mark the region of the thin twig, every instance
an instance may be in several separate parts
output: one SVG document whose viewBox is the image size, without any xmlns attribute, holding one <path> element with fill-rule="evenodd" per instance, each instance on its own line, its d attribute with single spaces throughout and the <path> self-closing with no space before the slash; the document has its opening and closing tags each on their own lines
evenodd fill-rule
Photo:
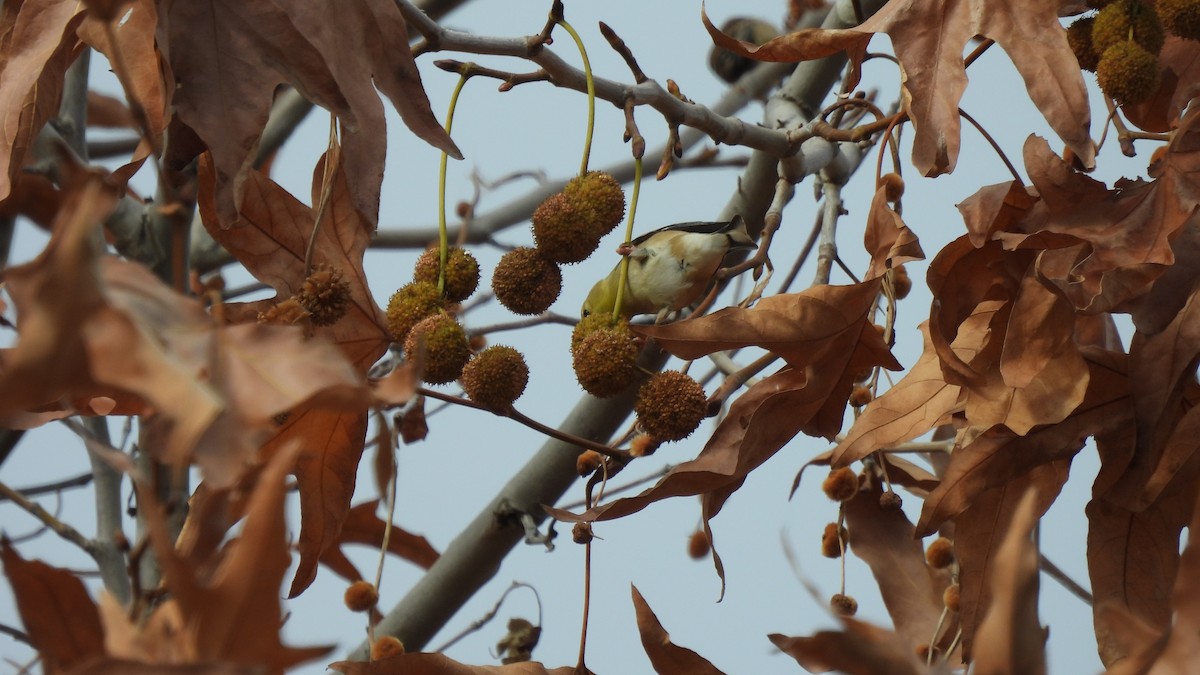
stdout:
<svg viewBox="0 0 1200 675">
<path fill-rule="evenodd" d="M 38 504 L 28 499 L 22 494 L 0 481 L 0 497 L 4 497 L 40 521 L 62 538 L 76 545 L 90 555 L 94 555 L 95 546 L 93 541 L 84 536 L 69 524 L 63 522 L 55 517 Z"/>
<path fill-rule="evenodd" d="M 1043 572 L 1058 582 L 1068 591 L 1090 606 L 1094 604 L 1094 595 L 1075 581 L 1064 571 L 1047 558 L 1045 555 L 1039 552 L 1039 565 Z"/>
<path fill-rule="evenodd" d="M 674 465 L 666 465 L 654 473 L 643 477 L 626 484 L 616 487 L 607 490 L 605 494 L 610 497 L 630 491 L 648 483 L 656 481 L 660 479 L 674 469 Z M 587 500 L 579 500 L 557 508 L 570 511 L 578 508 L 587 506 Z"/>
<path fill-rule="evenodd" d="M 505 600 L 512 591 L 518 588 L 528 588 L 533 592 L 538 604 L 538 627 L 542 622 L 542 609 L 539 595 L 534 587 L 530 584 L 514 580 L 511 585 L 506 589 L 491 609 L 480 618 L 474 621 L 464 629 L 437 648 L 432 651 L 436 653 L 443 653 L 455 644 L 470 634 L 478 631 L 495 618 Z"/>
<path fill-rule="evenodd" d="M 93 474 L 88 472 L 63 480 L 16 489 L 16 491 L 28 497 L 54 492 L 59 492 L 63 490 L 89 485 L 93 479 Z M 7 497 L 0 495 L 0 502 L 7 501 Z"/>
</svg>

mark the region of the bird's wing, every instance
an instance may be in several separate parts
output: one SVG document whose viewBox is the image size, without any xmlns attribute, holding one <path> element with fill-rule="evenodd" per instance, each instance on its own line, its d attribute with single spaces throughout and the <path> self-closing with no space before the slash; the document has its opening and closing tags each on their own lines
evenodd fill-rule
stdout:
<svg viewBox="0 0 1200 675">
<path fill-rule="evenodd" d="M 651 237 L 657 234 L 668 231 L 675 231 L 706 234 L 715 234 L 735 229 L 740 219 L 736 217 L 730 221 L 718 221 L 714 222 L 698 221 L 679 223 L 666 226 L 641 235 L 630 242 L 634 246 L 639 246 Z"/>
</svg>

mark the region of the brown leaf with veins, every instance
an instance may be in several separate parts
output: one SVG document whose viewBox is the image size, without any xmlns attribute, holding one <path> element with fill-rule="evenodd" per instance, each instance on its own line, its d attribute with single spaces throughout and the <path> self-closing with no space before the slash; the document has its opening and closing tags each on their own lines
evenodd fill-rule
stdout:
<svg viewBox="0 0 1200 675">
<path fill-rule="evenodd" d="M 864 233 L 864 247 L 871 256 L 871 262 L 863 280 L 876 279 L 888 271 L 909 262 L 924 259 L 924 253 L 915 234 L 907 227 L 901 217 L 888 202 L 886 187 L 881 184 L 873 197 L 869 210 Z"/>
<path fill-rule="evenodd" d="M 958 106 L 968 82 L 962 53 L 968 41 L 977 35 L 993 39 L 1004 49 L 1023 78 L 1031 99 L 1052 127 L 1087 167 L 1094 165 L 1095 147 L 1089 136 L 1090 114 L 1086 91 L 1075 56 L 1067 44 L 1066 33 L 1059 22 L 1056 4 L 1032 0 L 893 0 L 857 28 L 832 30 L 808 29 L 776 38 L 757 46 L 730 38 L 716 29 L 702 12 L 704 24 L 717 45 L 746 57 L 769 61 L 803 61 L 846 50 L 854 72 L 849 86 L 855 86 L 868 43 L 873 33 L 885 33 L 890 37 L 902 71 L 902 101 L 915 130 L 912 164 L 927 177 L 954 170 L 960 143 L 960 122 Z"/>
<path fill-rule="evenodd" d="M 377 216 L 380 183 L 382 179 L 386 129 L 376 86 L 392 100 L 411 131 L 457 158 L 462 156 L 432 114 L 409 48 L 407 30 L 396 6 L 376 0 L 355 0 L 351 2 L 247 3 L 234 0 L 198 0 L 172 3 L 162 22 L 169 62 L 180 84 L 173 100 L 179 119 L 197 133 L 211 152 L 216 181 L 214 205 L 220 227 L 229 227 L 238 220 L 253 156 L 268 115 L 277 84 L 289 83 L 308 99 L 337 114 L 348 133 L 348 166 L 354 205 L 372 226 Z"/>
<path fill-rule="evenodd" d="M 45 672 L 51 675 L 65 673 L 82 664 L 105 653 L 104 636 L 99 614 L 84 585 L 74 574 L 40 561 L 22 559 L 6 537 L 0 540 L 0 560 L 12 591 L 22 623 L 33 647 L 37 650 Z"/>
<path fill-rule="evenodd" d="M 1046 673 L 1045 648 L 1048 630 L 1042 626 L 1038 616 L 1039 568 L 1037 551 L 1031 539 L 1031 534 L 1038 521 L 1036 496 L 1030 488 L 1018 502 L 1007 533 L 1000 545 L 990 572 L 991 600 L 977 630 L 973 669 L 978 675 L 1006 675 L 1012 673 L 1040 675 Z"/>
<path fill-rule="evenodd" d="M 498 666 L 476 666 L 459 663 L 440 653 L 413 653 L 402 654 L 371 662 L 353 661 L 342 661 L 329 664 L 328 668 L 335 670 L 346 675 L 581 675 L 574 666 L 548 669 L 538 662 L 524 662 Z M 590 670 L 585 670 L 585 674 L 591 674 Z"/>
<path fill-rule="evenodd" d="M 655 614 L 637 588 L 631 584 L 631 590 L 638 628 L 642 644 L 655 672 L 661 675 L 723 675 L 721 671 L 714 666 L 706 659 L 690 649 L 674 644 Z"/>
<path fill-rule="evenodd" d="M 322 554 L 320 561 L 341 576 L 351 581 L 362 579 L 361 575 L 341 550 L 342 544 L 360 544 L 379 549 L 383 542 L 386 524 L 377 514 L 380 500 L 371 500 L 351 508 L 343 524 L 337 542 Z M 410 533 L 393 524 L 388 537 L 388 552 L 407 560 L 424 569 L 428 569 L 440 556 L 425 537 Z"/>
<path fill-rule="evenodd" d="M 922 675 L 934 672 L 917 659 L 914 651 L 905 639 L 895 633 L 871 624 L 848 617 L 842 617 L 843 631 L 821 631 L 809 637 L 789 637 L 778 633 L 767 636 L 775 646 L 796 660 L 798 664 L 810 673 L 821 673 L 835 670 L 846 675 Z"/>
<path fill-rule="evenodd" d="M 975 493 L 969 506 L 954 518 L 954 549 L 959 568 L 960 598 L 960 614 L 964 660 L 973 659 L 977 631 L 984 612 L 993 599 L 990 582 L 998 561 L 998 552 L 1014 518 L 1023 496 L 1031 492 L 1036 495 L 1033 510 L 1033 519 L 1039 519 L 1055 500 L 1067 478 L 1070 460 L 1064 459 L 1041 465 L 1003 485 Z"/>
<path fill-rule="evenodd" d="M 7 198 L 17 174 L 24 169 L 27 153 L 38 133 L 48 120 L 57 114 L 66 70 L 79 54 L 80 46 L 75 31 L 84 18 L 84 5 L 74 0 L 28 0 L 24 2 L 8 2 L 0 12 L 0 120 L 4 120 L 0 128 L 0 200 Z"/>
<path fill-rule="evenodd" d="M 941 623 L 938 646 L 943 654 L 957 630 L 957 616 L 953 614 L 943 621 L 943 593 L 951 580 L 949 570 L 937 570 L 926 564 L 923 546 L 907 516 L 900 510 L 885 510 L 880 507 L 881 481 L 876 481 L 869 491 L 861 492 L 843 505 L 851 551 L 870 567 L 898 637 L 907 641 L 914 654 L 919 645 L 928 645 Z"/>
</svg>

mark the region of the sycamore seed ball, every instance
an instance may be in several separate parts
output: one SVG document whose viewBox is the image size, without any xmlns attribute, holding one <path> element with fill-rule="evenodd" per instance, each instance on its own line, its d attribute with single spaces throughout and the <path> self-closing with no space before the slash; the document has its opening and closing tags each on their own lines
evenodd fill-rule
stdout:
<svg viewBox="0 0 1200 675">
<path fill-rule="evenodd" d="M 1160 71 L 1156 57 L 1132 41 L 1125 41 L 1112 46 L 1103 54 L 1097 67 L 1097 79 L 1102 90 L 1120 105 L 1130 105 L 1142 102 L 1150 98 L 1158 88 L 1160 77 Z"/>
<path fill-rule="evenodd" d="M 485 349 L 468 362 L 462 373 L 462 384 L 468 398 L 495 411 L 507 409 L 523 392 L 528 382 L 529 371 L 522 354 L 513 347 L 497 345 Z"/>
<path fill-rule="evenodd" d="M 586 337 L 573 352 L 573 367 L 578 381 L 583 389 L 594 396 L 603 398 L 617 394 L 633 383 L 637 373 L 636 362 L 639 351 L 627 331 L 608 328 L 596 330 Z"/>
<path fill-rule="evenodd" d="M 615 329 L 631 336 L 628 319 L 621 319 L 615 322 L 611 314 L 606 312 L 592 313 L 583 318 L 577 323 L 572 332 L 571 349 L 575 350 L 584 338 L 596 330 L 604 328 Z"/>
<path fill-rule="evenodd" d="M 1095 51 L 1092 39 L 1092 33 L 1094 18 L 1089 16 L 1074 21 L 1067 29 L 1067 38 L 1068 44 L 1076 57 L 1081 69 L 1094 72 L 1098 63 L 1098 56 Z"/>
<path fill-rule="evenodd" d="M 295 296 L 299 303 L 307 310 L 314 325 L 323 326 L 331 325 L 344 316 L 349 306 L 351 291 L 349 281 L 343 278 L 341 269 L 323 263 L 318 265 L 304 281 L 300 290 Z"/>
<path fill-rule="evenodd" d="M 926 550 L 926 560 L 929 565 L 936 569 L 942 569 L 947 567 L 954 562 L 955 557 L 952 540 L 943 537 L 939 537 L 930 544 Z"/>
<path fill-rule="evenodd" d="M 443 384 L 453 381 L 459 377 L 470 356 L 468 340 L 465 330 L 453 317 L 444 313 L 439 313 L 422 320 L 414 326 L 407 336 L 404 346 L 405 355 L 411 361 L 423 358 L 424 368 L 422 379 L 429 384 Z"/>
<path fill-rule="evenodd" d="M 1096 15 L 1093 25 L 1091 37 L 1093 48 L 1096 54 L 1102 55 L 1113 46 L 1132 40 L 1152 55 L 1156 55 L 1161 50 L 1164 40 L 1164 33 L 1158 15 L 1153 8 L 1141 0 L 1119 0 L 1108 5 Z"/>
<path fill-rule="evenodd" d="M 697 529 L 689 536 L 688 545 L 688 553 L 689 557 L 695 560 L 699 560 L 708 556 L 711 550 L 711 544 L 703 529 Z"/>
<path fill-rule="evenodd" d="M 841 616 L 853 616 L 857 613 L 858 605 L 856 599 L 851 596 L 839 593 L 832 596 L 830 602 L 831 609 L 837 614 Z"/>
<path fill-rule="evenodd" d="M 506 253 L 499 262 L 493 274 L 492 289 L 500 303 L 514 313 L 524 315 L 537 315 L 547 310 L 561 293 L 562 275 L 558 265 L 542 256 L 533 247 L 520 247 Z"/>
<path fill-rule="evenodd" d="M 396 291 L 390 298 L 386 312 L 388 327 L 394 341 L 403 343 L 412 328 L 420 321 L 440 311 L 444 304 L 435 284 L 420 281 L 407 284 Z"/>
<path fill-rule="evenodd" d="M 358 580 L 349 585 L 344 594 L 344 602 L 347 608 L 354 612 L 364 612 L 372 608 L 377 604 L 379 597 L 378 592 L 374 585 L 364 580 Z"/>
<path fill-rule="evenodd" d="M 448 250 L 444 288 L 445 300 L 450 303 L 458 303 L 466 299 L 476 290 L 480 277 L 479 264 L 471 253 L 459 247 L 452 247 Z M 414 281 L 430 282 L 436 287 L 438 283 L 440 270 L 440 250 L 435 248 L 424 251 L 416 262 L 413 275 Z"/>
<path fill-rule="evenodd" d="M 612 175 L 601 171 L 594 171 L 573 179 L 564 187 L 562 193 L 592 230 L 593 234 L 597 239 L 610 232 L 623 220 L 625 213 L 625 198 L 621 186 Z"/>
<path fill-rule="evenodd" d="M 830 500 L 841 502 L 848 501 L 856 496 L 859 488 L 859 482 L 857 474 L 848 467 L 842 467 L 831 471 L 822 484 L 822 489 Z"/>
<path fill-rule="evenodd" d="M 393 636 L 383 636 L 376 639 L 371 645 L 371 661 L 377 661 L 405 653 L 405 648 L 402 642 L 397 638 Z"/>
<path fill-rule="evenodd" d="M 551 261 L 564 264 L 581 262 L 598 248 L 600 235 L 596 233 L 591 223 L 587 222 L 584 210 L 564 193 L 560 192 L 545 199 L 536 209 L 532 219 L 533 234 L 537 249 L 542 256 Z"/>
<path fill-rule="evenodd" d="M 639 425 L 652 437 L 664 441 L 682 440 L 691 434 L 699 425 L 706 415 L 707 401 L 703 388 L 693 378 L 679 371 L 665 371 L 654 374 L 641 388 L 635 407 Z"/>
<path fill-rule="evenodd" d="M 822 534 L 821 549 L 823 557 L 836 559 L 842 556 L 843 550 L 848 537 L 848 532 L 845 527 L 841 527 L 836 523 L 831 522 L 826 525 Z"/>
<path fill-rule="evenodd" d="M 1193 40 L 1200 40 L 1200 0 L 1158 0 L 1156 6 L 1163 24 L 1172 33 L 1182 38 Z"/>
</svg>

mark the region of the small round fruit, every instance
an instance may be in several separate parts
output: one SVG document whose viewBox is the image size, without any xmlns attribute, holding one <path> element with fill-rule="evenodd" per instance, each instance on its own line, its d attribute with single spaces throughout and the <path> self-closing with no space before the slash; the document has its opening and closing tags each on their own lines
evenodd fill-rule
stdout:
<svg viewBox="0 0 1200 675">
<path fill-rule="evenodd" d="M 630 444 L 629 453 L 631 457 L 637 458 L 654 454 L 660 446 L 662 441 L 647 434 L 643 433 L 634 437 Z"/>
<path fill-rule="evenodd" d="M 831 471 L 822 484 L 822 489 L 829 499 L 840 502 L 848 501 L 858 494 L 859 480 L 857 474 L 848 467 L 842 467 Z"/>
<path fill-rule="evenodd" d="M 405 653 L 404 643 L 394 636 L 383 636 L 376 639 L 371 646 L 371 661 L 377 661 Z"/>
<path fill-rule="evenodd" d="M 557 264 L 542 257 L 534 247 L 520 247 L 506 253 L 499 262 L 493 274 L 492 287 L 497 299 L 512 312 L 523 315 L 537 315 L 547 310 L 557 298 L 561 291 L 562 281 L 561 271 Z"/>
<path fill-rule="evenodd" d="M 598 239 L 612 231 L 622 220 L 625 214 L 625 197 L 620 184 L 609 172 L 593 171 L 582 176 L 573 178 L 564 188 L 562 193 L 570 202 L 575 210 L 592 231 L 594 237 Z"/>
<path fill-rule="evenodd" d="M 529 371 L 522 354 L 513 347 L 497 345 L 485 349 L 469 361 L 462 371 L 462 384 L 468 398 L 494 411 L 506 410 L 523 392 L 528 382 Z"/>
<path fill-rule="evenodd" d="M 830 523 L 826 525 L 822 534 L 821 549 L 823 556 L 829 558 L 837 558 L 841 557 L 848 537 L 848 533 L 845 527 L 839 527 L 837 523 Z"/>
<path fill-rule="evenodd" d="M 1200 40 L 1200 0 L 1157 0 L 1156 8 L 1163 24 L 1172 33 L 1182 38 L 1193 40 Z"/>
<path fill-rule="evenodd" d="M 453 317 L 444 313 L 439 313 L 422 320 L 414 326 L 407 336 L 404 347 L 405 356 L 411 361 L 424 357 L 424 371 L 421 379 L 431 384 L 443 384 L 456 380 L 461 374 L 470 357 L 469 343 L 465 330 Z"/>
<path fill-rule="evenodd" d="M 1100 56 L 1115 45 L 1131 40 L 1153 55 L 1158 54 L 1164 42 L 1164 34 L 1162 25 L 1157 14 L 1153 8 L 1141 0 L 1119 0 L 1108 5 L 1095 16 L 1091 36 L 1094 52 Z"/>
<path fill-rule="evenodd" d="M 560 264 L 576 263 L 586 259 L 596 250 L 599 244 L 599 237 L 592 225 L 586 221 L 586 216 L 565 193 L 560 192 L 552 195 L 544 200 L 536 209 L 532 219 L 532 227 L 535 243 L 540 254 L 547 259 Z"/>
<path fill-rule="evenodd" d="M 476 290 L 480 277 L 479 264 L 471 253 L 459 247 L 450 247 L 447 254 L 444 294 L 445 300 L 450 303 L 459 303 L 466 299 Z M 422 253 L 414 267 L 414 281 L 425 281 L 437 286 L 440 273 L 440 249 L 431 248 Z"/>
<path fill-rule="evenodd" d="M 1125 41 L 1112 46 L 1104 52 L 1097 67 L 1097 79 L 1102 90 L 1120 105 L 1133 105 L 1149 99 L 1157 89 L 1161 75 L 1157 59 L 1152 54 L 1133 42 Z"/>
<path fill-rule="evenodd" d="M 897 511 L 902 508 L 903 502 L 901 497 L 898 493 L 889 491 L 881 494 L 879 500 L 880 509 L 887 511 Z"/>
<path fill-rule="evenodd" d="M 946 608 L 953 612 L 958 612 L 960 608 L 960 588 L 958 584 L 952 584 L 947 587 L 943 594 L 943 598 Z"/>
<path fill-rule="evenodd" d="M 614 328 L 628 333 L 629 322 L 626 318 L 614 323 L 612 315 L 608 313 L 594 313 L 582 318 L 576 325 L 572 331 L 571 350 L 575 350 L 585 337 L 595 330 L 603 328 Z"/>
<path fill-rule="evenodd" d="M 344 602 L 347 608 L 354 612 L 364 612 L 376 606 L 379 598 L 378 592 L 374 585 L 364 580 L 358 580 L 349 585 L 344 594 Z"/>
<path fill-rule="evenodd" d="M 576 470 L 579 476 L 584 477 L 588 476 L 595 472 L 601 465 L 604 457 L 594 450 L 586 450 L 578 455 L 576 459 Z"/>
<path fill-rule="evenodd" d="M 870 388 L 865 386 L 858 386 L 853 389 L 849 397 L 849 404 L 856 408 L 860 408 L 866 405 L 872 401 L 874 397 Z"/>
<path fill-rule="evenodd" d="M 708 556 L 711 550 L 711 545 L 707 536 L 702 529 L 696 529 L 689 537 L 687 550 L 689 557 L 695 560 L 699 560 Z"/>
<path fill-rule="evenodd" d="M 331 325 L 345 315 L 350 303 L 351 290 L 349 281 L 343 278 L 342 269 L 323 263 L 318 265 L 304 281 L 299 292 L 295 296 L 297 300 L 309 313 L 313 324 L 319 326 Z"/>
<path fill-rule="evenodd" d="M 903 178 L 895 172 L 891 172 L 882 176 L 881 183 L 885 190 L 885 198 L 890 202 L 895 203 L 900 201 L 903 195 L 905 188 L 905 184 Z"/>
<path fill-rule="evenodd" d="M 675 441 L 684 439 L 697 428 L 707 413 L 707 398 L 701 385 L 689 376 L 681 372 L 672 370 L 656 373 L 641 387 L 635 407 L 639 425 L 652 437 L 664 441 Z"/>
<path fill-rule="evenodd" d="M 894 293 L 897 300 L 901 300 L 907 297 L 910 293 L 912 289 L 913 283 L 905 267 L 902 265 L 893 269 L 893 274 L 892 281 Z"/>
<path fill-rule="evenodd" d="M 589 543 L 593 540 L 594 536 L 592 524 L 584 522 L 576 522 L 572 529 L 572 539 L 574 543 L 581 544 L 585 544 Z"/>
<path fill-rule="evenodd" d="M 1067 29 L 1067 40 L 1069 46 L 1076 57 L 1081 69 L 1092 72 L 1096 70 L 1098 59 L 1092 40 L 1092 31 L 1095 17 L 1087 16 L 1074 21 Z"/>
<path fill-rule="evenodd" d="M 926 560 L 929 565 L 936 569 L 942 569 L 948 567 L 953 563 L 955 558 L 952 541 L 944 537 L 939 537 L 928 546 L 925 553 Z"/>
<path fill-rule="evenodd" d="M 427 282 L 411 282 L 397 290 L 390 298 L 386 312 L 388 327 L 394 341 L 403 343 L 413 326 L 422 320 L 437 313 L 445 306 L 435 284 Z"/>
<path fill-rule="evenodd" d="M 573 352 L 573 367 L 578 381 L 583 389 L 594 396 L 603 398 L 617 394 L 633 383 L 637 374 L 636 364 L 638 353 L 637 346 L 626 332 L 610 328 L 597 330 L 586 337 Z"/>
<path fill-rule="evenodd" d="M 838 615 L 847 617 L 856 615 L 858 607 L 857 601 L 851 596 L 839 593 L 832 596 L 830 602 L 831 609 Z"/>
</svg>

